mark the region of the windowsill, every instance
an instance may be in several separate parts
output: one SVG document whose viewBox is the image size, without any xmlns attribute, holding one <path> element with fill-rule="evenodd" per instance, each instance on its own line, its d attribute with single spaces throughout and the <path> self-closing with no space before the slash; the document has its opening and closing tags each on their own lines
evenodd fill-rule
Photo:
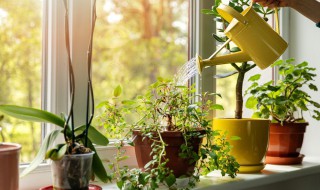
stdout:
<svg viewBox="0 0 320 190">
<path fill-rule="evenodd" d="M 293 190 L 303 190 L 301 189 L 314 190 L 319 189 L 320 185 L 320 158 L 305 158 L 303 164 L 299 165 L 266 165 L 265 169 L 261 173 L 253 174 L 238 174 L 235 179 L 228 177 L 221 177 L 219 172 L 211 172 L 208 176 L 202 177 L 200 181 L 195 189 L 200 190 L 209 190 L 213 189 L 218 190 L 255 190 L 257 189 L 262 190 L 266 189 L 279 190 L 284 190 L 288 189 Z M 108 184 L 94 183 L 101 186 L 105 190 L 117 190 L 116 184 Z"/>
<path fill-rule="evenodd" d="M 271 190 L 288 190 L 286 189 L 295 190 L 305 189 L 310 190 L 318 190 L 320 186 L 320 158 L 305 157 L 302 165 L 266 165 L 265 169 L 261 173 L 251 174 L 238 174 L 235 179 L 226 176 L 222 178 L 218 171 L 212 172 L 208 176 L 202 177 L 200 181 L 195 189 L 200 190 L 209 190 L 213 189 L 218 190 Z M 34 172 L 20 179 L 20 190 L 35 190 L 51 184 L 51 176 L 50 167 L 48 164 L 44 164 L 36 169 Z M 115 151 L 115 147 L 111 146 L 106 147 L 96 147 L 96 149 L 104 163 L 107 165 L 106 160 L 111 160 L 110 156 L 114 155 Z M 100 186 L 105 190 L 116 190 L 118 189 L 115 183 L 104 184 L 97 182 L 92 183 Z M 126 153 L 130 158 L 134 158 L 134 148 L 130 146 L 126 146 Z M 125 164 L 131 168 L 136 166 L 137 164 L 135 159 L 128 159 Z M 183 183 L 183 181 L 179 183 Z"/>
</svg>

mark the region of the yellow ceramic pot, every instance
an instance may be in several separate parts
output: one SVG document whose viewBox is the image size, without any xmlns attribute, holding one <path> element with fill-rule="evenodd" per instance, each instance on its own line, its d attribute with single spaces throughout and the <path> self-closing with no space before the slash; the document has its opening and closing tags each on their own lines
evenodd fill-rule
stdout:
<svg viewBox="0 0 320 190">
<path fill-rule="evenodd" d="M 219 130 L 222 132 L 227 131 L 227 137 L 230 139 L 231 136 L 237 136 L 241 138 L 241 140 L 230 140 L 229 142 L 233 147 L 231 151 L 231 155 L 235 157 L 237 161 L 240 165 L 239 172 L 242 173 L 253 173 L 261 171 L 265 166 L 265 159 L 268 146 L 269 136 L 269 127 L 270 121 L 266 119 L 233 119 L 217 118 L 213 120 L 213 130 Z"/>
</svg>

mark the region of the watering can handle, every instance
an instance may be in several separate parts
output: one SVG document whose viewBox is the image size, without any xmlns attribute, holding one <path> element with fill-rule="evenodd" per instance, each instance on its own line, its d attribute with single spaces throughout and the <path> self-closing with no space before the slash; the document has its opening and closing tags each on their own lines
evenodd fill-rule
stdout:
<svg viewBox="0 0 320 190">
<path fill-rule="evenodd" d="M 241 23 L 246 25 L 247 23 L 248 25 L 248 20 L 242 15 L 238 12 L 232 8 L 228 6 L 221 3 L 217 8 L 217 12 L 228 22 L 230 23 L 234 17 L 236 19 Z"/>
</svg>

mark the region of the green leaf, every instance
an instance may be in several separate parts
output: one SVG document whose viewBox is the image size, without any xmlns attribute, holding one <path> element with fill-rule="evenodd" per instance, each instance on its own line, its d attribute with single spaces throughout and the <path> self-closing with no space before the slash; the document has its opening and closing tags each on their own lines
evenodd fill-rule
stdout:
<svg viewBox="0 0 320 190">
<path fill-rule="evenodd" d="M 48 151 L 47 152 L 45 155 L 45 159 L 60 160 L 65 154 L 68 146 L 66 145 L 68 144 L 57 144 L 55 147 Z"/>
<path fill-rule="evenodd" d="M 124 185 L 124 181 L 117 181 L 116 183 L 118 188 L 121 189 L 122 189 L 123 185 Z"/>
<path fill-rule="evenodd" d="M 234 141 L 236 140 L 240 140 L 242 139 L 238 136 L 232 136 L 231 135 L 230 140 Z"/>
<path fill-rule="evenodd" d="M 224 110 L 224 107 L 222 105 L 218 104 L 215 104 L 211 106 L 211 109 L 218 110 Z"/>
<path fill-rule="evenodd" d="M 116 97 L 120 96 L 122 92 L 122 88 L 121 85 L 118 85 L 114 90 L 113 94 L 115 98 Z"/>
<path fill-rule="evenodd" d="M 219 35 L 213 34 L 212 34 L 215 39 L 219 42 L 225 42 L 225 40 L 218 36 Z"/>
<path fill-rule="evenodd" d="M 26 169 L 21 172 L 20 177 L 22 177 L 26 175 L 32 171 L 42 163 L 45 157 L 45 155 L 51 145 L 53 144 L 61 130 L 54 130 L 48 134 L 44 139 L 38 152 L 35 158 L 34 159 Z"/>
<path fill-rule="evenodd" d="M 203 9 L 202 8 L 201 13 L 209 15 L 214 15 L 215 14 L 213 10 L 207 9 Z"/>
<path fill-rule="evenodd" d="M 168 186 L 169 187 L 170 187 L 176 182 L 176 178 L 171 172 L 170 175 L 165 178 L 165 181 Z"/>
<path fill-rule="evenodd" d="M 309 84 L 309 87 L 311 90 L 318 91 L 318 90 L 317 86 L 313 84 Z"/>
<path fill-rule="evenodd" d="M 92 126 L 90 126 L 88 130 L 88 138 L 94 143 L 98 145 L 107 146 L 109 143 L 109 141 L 107 137 L 106 137 L 97 130 L 97 129 Z M 82 134 L 86 127 L 86 125 L 83 125 L 75 129 L 75 133 L 78 135 Z"/>
<path fill-rule="evenodd" d="M 49 112 L 42 110 L 33 108 L 17 106 L 13 105 L 0 105 L 0 111 L 10 116 L 20 119 L 28 121 L 39 122 L 46 122 L 54 124 L 61 127 L 64 127 L 64 120 L 62 119 L 58 116 Z"/>
<path fill-rule="evenodd" d="M 258 103 L 257 99 L 254 97 L 252 96 L 248 98 L 245 105 L 247 107 L 245 108 L 252 109 L 256 108 L 256 107 Z"/>
<path fill-rule="evenodd" d="M 106 182 L 111 181 L 111 177 L 109 176 L 108 175 L 100 158 L 97 153 L 96 149 L 95 148 L 89 138 L 87 143 L 88 143 L 87 147 L 91 149 L 91 150 L 95 152 L 94 156 L 93 154 L 92 169 L 94 173 L 102 182 Z M 85 141 L 85 140 L 83 137 L 82 140 L 83 144 Z"/>
<path fill-rule="evenodd" d="M 261 78 L 261 74 L 257 74 L 252 76 L 247 80 L 250 81 L 256 81 L 260 79 Z"/>
<path fill-rule="evenodd" d="M 230 50 L 230 52 L 238 52 L 242 50 L 238 47 L 232 47 Z"/>
</svg>

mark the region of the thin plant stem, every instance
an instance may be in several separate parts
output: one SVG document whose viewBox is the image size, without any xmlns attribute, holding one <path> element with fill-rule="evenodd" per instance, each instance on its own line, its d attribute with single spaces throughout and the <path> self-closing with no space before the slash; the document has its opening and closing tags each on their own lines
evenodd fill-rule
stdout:
<svg viewBox="0 0 320 190">
<path fill-rule="evenodd" d="M 64 129 L 64 137 L 66 142 L 68 142 L 68 139 L 66 134 L 67 132 L 68 124 L 71 118 L 72 145 L 73 147 L 75 143 L 74 128 L 74 114 L 73 110 L 74 104 L 75 84 L 74 75 L 71 58 L 70 53 L 70 48 L 69 29 L 69 14 L 68 9 L 67 0 L 64 0 L 65 12 L 65 31 L 66 45 L 68 60 L 69 81 L 70 88 L 69 86 L 70 92 L 70 102 L 71 100 L 68 116 L 65 122 Z"/>
<path fill-rule="evenodd" d="M 93 4 L 91 28 L 89 45 L 87 53 L 87 57 L 88 73 L 87 95 L 86 115 L 86 128 L 84 132 L 85 134 L 85 146 L 87 146 L 88 136 L 88 130 L 92 121 L 94 114 L 94 97 L 92 83 L 92 55 L 93 37 L 96 19 L 96 1 L 94 0 Z M 89 116 L 90 102 L 91 104 L 91 112 Z M 91 103 L 90 101 L 91 98 Z"/>
</svg>

